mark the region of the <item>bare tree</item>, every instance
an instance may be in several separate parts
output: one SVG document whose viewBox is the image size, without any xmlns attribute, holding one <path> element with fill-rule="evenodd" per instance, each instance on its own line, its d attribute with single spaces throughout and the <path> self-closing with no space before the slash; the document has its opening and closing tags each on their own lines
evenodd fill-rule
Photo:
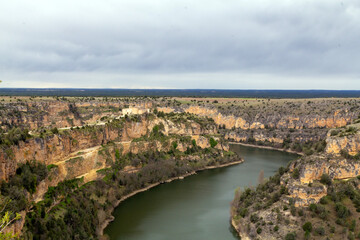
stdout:
<svg viewBox="0 0 360 240">
<path fill-rule="evenodd" d="M 261 170 L 258 177 L 258 184 L 263 184 L 264 182 L 264 170 Z"/>
</svg>

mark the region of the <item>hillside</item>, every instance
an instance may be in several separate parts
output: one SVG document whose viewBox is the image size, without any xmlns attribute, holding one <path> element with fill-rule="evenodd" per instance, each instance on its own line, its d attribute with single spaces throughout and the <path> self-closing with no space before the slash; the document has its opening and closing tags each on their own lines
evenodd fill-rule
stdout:
<svg viewBox="0 0 360 240">
<path fill-rule="evenodd" d="M 253 189 L 245 190 L 240 201 L 235 201 L 233 212 L 236 225 L 241 233 L 251 234 L 259 228 L 260 221 L 250 222 L 250 229 L 243 230 L 243 225 L 254 214 L 269 214 L 264 210 L 277 209 L 284 201 L 289 208 L 280 212 L 295 208 L 305 208 L 310 204 L 316 204 L 330 192 L 336 192 L 342 185 L 337 183 L 338 179 L 356 178 L 359 167 L 356 162 L 359 145 L 357 127 L 356 123 L 360 112 L 358 99 L 250 99 L 142 97 L 3 97 L 0 108 L 1 123 L 0 176 L 3 181 L 1 185 L 1 196 L 5 211 L 21 214 L 6 230 L 21 234 L 25 239 L 50 238 L 61 235 L 66 239 L 101 238 L 103 228 L 111 219 L 111 213 L 121 200 L 137 191 L 211 167 L 219 167 L 243 162 L 241 158 L 228 150 L 228 141 L 271 147 L 300 153 L 304 156 L 283 169 L 267 183 L 263 183 L 260 201 Z M 268 237 L 272 234 L 265 222 L 260 233 L 254 237 Z M 275 237 L 286 235 L 288 230 L 279 222 Z M 245 206 L 248 199 L 261 202 L 266 206 Z M 325 172 L 333 184 L 327 185 L 319 183 Z M 357 184 L 357 180 L 353 179 L 346 184 Z M 291 231 L 300 232 L 299 227 Z M 274 218 L 270 213 L 267 218 Z"/>
<path fill-rule="evenodd" d="M 237 192 L 232 207 L 232 216 L 233 224 L 243 239 L 322 239 L 326 236 L 330 239 L 354 239 L 360 237 L 359 219 L 360 215 L 360 170 L 359 157 L 360 145 L 358 123 L 329 131 L 326 138 L 326 148 L 319 153 L 308 156 L 304 156 L 290 163 L 288 167 L 279 169 L 277 174 L 255 188 L 248 188 Z"/>
</svg>

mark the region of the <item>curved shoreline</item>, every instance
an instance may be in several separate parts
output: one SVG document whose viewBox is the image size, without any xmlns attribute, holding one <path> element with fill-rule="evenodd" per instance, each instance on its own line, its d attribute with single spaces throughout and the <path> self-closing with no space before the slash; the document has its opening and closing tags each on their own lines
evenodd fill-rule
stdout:
<svg viewBox="0 0 360 240">
<path fill-rule="evenodd" d="M 279 148 L 268 146 L 264 146 L 252 144 L 243 143 L 239 142 L 229 142 L 229 144 L 236 144 L 249 147 L 265 149 L 271 150 L 275 150 L 279 151 L 286 152 L 299 155 L 301 156 L 305 156 L 303 155 L 305 154 L 294 151 L 286 149 Z"/>
<path fill-rule="evenodd" d="M 221 168 L 239 164 L 243 163 L 245 161 L 242 159 L 240 160 L 228 163 L 217 165 L 207 166 L 205 167 L 191 172 L 180 176 L 171 178 L 164 181 L 151 184 L 148 186 L 144 188 L 137 190 L 122 197 L 116 202 L 112 210 L 111 209 L 111 214 L 120 203 L 133 196 L 139 193 L 144 192 L 148 190 L 161 184 L 168 183 L 169 183 L 175 180 L 180 180 L 184 179 L 184 178 L 195 174 L 202 171 L 213 169 Z M 111 222 L 116 218 L 112 215 L 104 221 L 99 227 L 99 231 L 98 229 L 100 239 L 108 239 L 104 237 L 104 231 L 107 226 Z"/>
<path fill-rule="evenodd" d="M 249 147 L 264 149 L 270 150 L 274 150 L 279 151 L 286 152 L 299 155 L 300 156 L 304 156 L 304 154 L 290 150 L 272 147 L 270 146 L 262 146 L 253 144 L 249 144 L 238 142 L 229 142 L 229 144 L 235 144 L 244 146 Z M 231 217 L 230 222 L 232 227 L 237 233 L 238 237 L 243 240 L 250 240 L 250 237 L 242 232 L 238 225 L 236 223 L 234 219 L 234 217 L 231 213 Z"/>
<path fill-rule="evenodd" d="M 236 232 L 238 236 L 238 238 L 239 236 L 241 240 L 250 240 L 250 237 L 248 235 L 242 234 L 242 233 L 239 228 L 236 224 L 235 219 L 234 221 L 233 216 L 231 216 L 231 225 Z"/>
</svg>

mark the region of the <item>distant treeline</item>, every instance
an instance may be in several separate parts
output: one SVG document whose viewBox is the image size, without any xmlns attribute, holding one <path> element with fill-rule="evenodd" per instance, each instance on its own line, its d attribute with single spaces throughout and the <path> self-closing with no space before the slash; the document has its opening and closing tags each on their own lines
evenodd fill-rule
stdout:
<svg viewBox="0 0 360 240">
<path fill-rule="evenodd" d="M 320 98 L 339 97 L 343 98 L 360 97 L 360 90 L 231 90 L 209 89 L 77 89 L 73 88 L 69 89 L 59 88 L 50 88 L 46 89 L 42 88 L 2 88 L 0 91 L 0 95 L 11 96 L 95 96 L 102 96 L 123 97 L 140 96 L 159 97 L 164 96 L 168 97 L 172 96 L 185 97 L 231 97 L 254 98 Z"/>
</svg>

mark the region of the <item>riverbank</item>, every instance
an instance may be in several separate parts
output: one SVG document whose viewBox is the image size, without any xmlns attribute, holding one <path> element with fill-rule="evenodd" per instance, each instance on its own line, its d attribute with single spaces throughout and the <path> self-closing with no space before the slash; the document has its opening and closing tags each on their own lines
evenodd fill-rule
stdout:
<svg viewBox="0 0 360 240">
<path fill-rule="evenodd" d="M 305 156 L 303 155 L 305 154 L 294 151 L 286 149 L 279 148 L 268 146 L 264 146 L 252 144 L 243 143 L 239 142 L 229 142 L 229 144 L 236 144 L 248 147 L 260 148 L 262 149 L 275 150 L 279 151 L 286 152 L 299 155 L 300 156 Z"/>
<path fill-rule="evenodd" d="M 278 148 L 269 146 L 262 146 L 253 144 L 249 144 L 238 142 L 229 142 L 229 144 L 234 144 L 249 147 L 264 149 L 270 150 L 274 150 L 284 152 L 286 152 L 299 155 L 300 156 L 304 156 L 304 154 L 302 153 L 296 152 L 291 150 Z M 248 235 L 241 231 L 241 230 L 235 220 L 233 214 L 231 214 L 231 220 L 230 218 L 231 225 L 235 231 L 236 231 L 238 236 L 243 240 L 250 240 L 250 238 Z"/>
<path fill-rule="evenodd" d="M 237 225 L 232 215 L 231 217 L 231 221 L 230 221 L 233 228 L 236 232 L 238 236 L 241 240 L 250 240 L 250 237 L 247 235 L 241 232 L 240 228 Z"/>
<path fill-rule="evenodd" d="M 184 178 L 195 174 L 198 172 L 213 169 L 221 168 L 239 164 L 243 163 L 245 161 L 242 159 L 240 160 L 223 164 L 208 166 L 196 170 L 186 174 L 168 179 L 164 181 L 151 184 L 148 186 L 144 188 L 135 191 L 122 197 L 116 202 L 115 203 L 113 209 L 110 210 L 111 214 L 112 214 L 115 209 L 120 203 L 133 196 L 139 193 L 146 191 L 159 185 L 162 184 L 171 182 L 175 180 L 179 180 L 184 179 Z M 112 215 L 107 219 L 99 226 L 98 231 L 100 238 L 104 240 L 108 238 L 103 234 L 105 229 L 108 225 L 111 222 L 115 219 Z"/>
</svg>

